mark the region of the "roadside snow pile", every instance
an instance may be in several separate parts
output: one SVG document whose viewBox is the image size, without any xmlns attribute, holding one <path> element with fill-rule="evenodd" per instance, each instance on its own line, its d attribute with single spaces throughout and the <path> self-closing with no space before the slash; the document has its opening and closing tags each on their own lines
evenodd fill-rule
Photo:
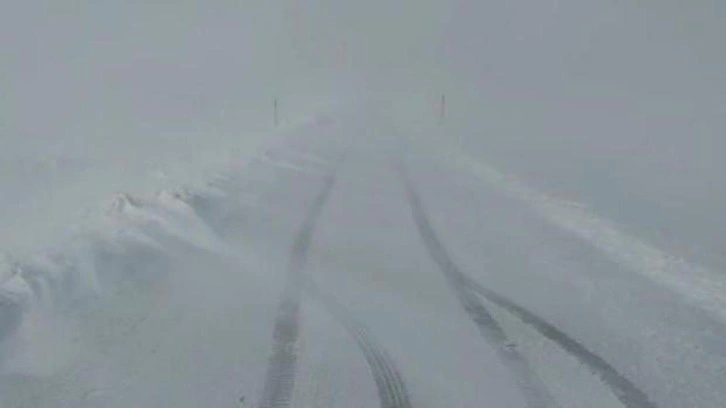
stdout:
<svg viewBox="0 0 726 408">
<path fill-rule="evenodd" d="M 185 190 L 179 192 L 161 191 L 150 199 L 136 198 L 126 194 L 119 194 L 113 198 L 106 213 L 105 221 L 107 228 L 104 230 L 112 232 L 107 238 L 114 239 L 127 234 L 134 235 L 139 240 L 155 245 L 169 239 L 187 243 L 206 250 L 215 251 L 223 250 L 224 244 L 198 215 L 189 202 L 194 195 Z"/>
<path fill-rule="evenodd" d="M 144 197 L 123 193 L 116 194 L 104 209 L 94 214 L 87 214 L 87 225 L 56 250 L 24 260 L 17 260 L 8 255 L 0 255 L 0 366 L 14 350 L 24 347 L 27 337 L 25 321 L 39 314 L 63 316 L 87 309 L 88 305 L 116 292 L 117 288 L 130 282 L 151 283 L 161 278 L 169 269 L 162 266 L 176 254 L 197 251 L 234 256 L 212 227 L 199 215 L 193 203 L 206 203 L 225 198 L 224 192 L 208 183 L 208 187 L 193 193 L 186 190 L 174 191 L 161 191 L 149 197 Z"/>
<path fill-rule="evenodd" d="M 557 227 L 584 240 L 617 262 L 682 296 L 694 305 L 711 313 L 722 320 L 726 321 L 726 281 L 722 273 L 671 254 L 639 238 L 622 231 L 613 222 L 601 217 L 581 203 L 555 198 L 532 188 L 517 178 L 485 163 L 472 158 L 462 149 L 453 149 L 450 154 L 454 155 L 456 163 L 480 177 L 486 182 L 510 196 L 527 204 L 537 212 L 541 217 Z"/>
</svg>

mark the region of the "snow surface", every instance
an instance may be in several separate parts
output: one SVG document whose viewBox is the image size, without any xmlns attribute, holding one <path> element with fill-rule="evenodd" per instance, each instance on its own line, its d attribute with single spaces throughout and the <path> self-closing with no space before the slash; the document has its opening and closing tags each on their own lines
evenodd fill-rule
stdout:
<svg viewBox="0 0 726 408">
<path fill-rule="evenodd" d="M 138 1 L 59 3 L 44 0 L 12 4 L 0 16 L 0 90 L 0 407 L 256 406 L 511 407 L 720 407 L 726 399 L 726 300 L 725 213 L 726 51 L 726 6 L 713 0 L 617 2 L 570 0 L 496 2 L 419 0 L 350 2 L 307 0 L 151 3 Z M 273 126 L 274 100 L 283 123 Z M 441 94 L 446 96 L 445 118 L 439 117 Z"/>
</svg>

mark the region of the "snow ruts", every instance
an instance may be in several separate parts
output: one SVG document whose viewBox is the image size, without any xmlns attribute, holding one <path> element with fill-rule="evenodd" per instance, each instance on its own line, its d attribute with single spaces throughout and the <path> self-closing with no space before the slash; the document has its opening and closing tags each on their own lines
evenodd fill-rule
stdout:
<svg viewBox="0 0 726 408">
<path fill-rule="evenodd" d="M 528 395 L 531 407 L 554 403 L 545 386 L 532 372 L 523 356 L 514 349 L 514 345 L 507 339 L 506 335 L 487 309 L 477 298 L 477 294 L 513 315 L 545 337 L 554 342 L 567 353 L 573 356 L 609 387 L 618 400 L 627 408 L 657 408 L 656 404 L 650 401 L 646 394 L 602 358 L 540 317 L 475 281 L 461 271 L 451 258 L 432 226 L 425 211 L 419 194 L 402 160 L 399 166 L 404 182 L 413 217 L 425 246 L 446 277 L 460 302 L 482 333 L 483 337 L 495 345 L 502 359 L 509 365 Z"/>
<path fill-rule="evenodd" d="M 493 346 L 502 362 L 509 368 L 523 393 L 530 407 L 535 408 L 553 407 L 557 406 L 553 398 L 542 381 L 532 369 L 527 361 L 508 338 L 501 327 L 468 284 L 464 275 L 453 261 L 436 234 L 425 212 L 420 196 L 408 174 L 404 163 L 402 161 L 398 167 L 403 179 L 413 218 L 418 229 L 423 242 L 431 257 L 443 273 L 448 283 L 461 305 L 475 324 L 483 338 Z"/>
<path fill-rule="evenodd" d="M 409 396 L 402 376 L 388 353 L 377 343 L 364 326 L 355 319 L 347 309 L 331 296 L 322 292 L 310 281 L 306 286 L 307 292 L 315 300 L 327 311 L 339 321 L 355 340 L 362 352 L 369 366 L 377 388 L 381 408 L 412 408 Z"/>
<path fill-rule="evenodd" d="M 375 341 L 366 328 L 355 319 L 337 300 L 321 291 L 305 275 L 304 271 L 315 225 L 335 184 L 336 179 L 335 170 L 327 179 L 324 186 L 311 207 L 293 245 L 288 265 L 287 280 L 275 323 L 273 338 L 272 353 L 269 359 L 262 397 L 259 404 L 259 408 L 285 408 L 290 406 L 296 374 L 297 352 L 296 348 L 299 334 L 299 320 L 300 300 L 303 289 L 328 312 L 337 319 L 350 334 L 361 350 L 369 366 L 377 388 L 381 408 L 411 408 L 409 396 L 401 374 L 387 352 Z"/>
<path fill-rule="evenodd" d="M 610 388 L 613 393 L 626 408 L 658 408 L 655 404 L 649 400 L 648 396 L 633 383 L 621 374 L 601 357 L 589 350 L 577 341 L 558 329 L 554 326 L 538 316 L 508 299 L 490 290 L 467 276 L 465 278 L 468 286 L 492 303 L 502 308 L 536 330 L 540 334 L 554 342 L 565 351 L 577 359 Z"/>
<path fill-rule="evenodd" d="M 295 379 L 297 359 L 297 343 L 299 335 L 299 322 L 300 300 L 304 276 L 304 271 L 308 256 L 308 252 L 316 223 L 329 196 L 335 184 L 336 179 L 335 170 L 327 178 L 323 187 L 313 203 L 293 244 L 288 264 L 286 284 L 274 326 L 272 352 L 270 356 L 261 399 L 259 403 L 259 408 L 285 408 L 290 406 Z"/>
</svg>

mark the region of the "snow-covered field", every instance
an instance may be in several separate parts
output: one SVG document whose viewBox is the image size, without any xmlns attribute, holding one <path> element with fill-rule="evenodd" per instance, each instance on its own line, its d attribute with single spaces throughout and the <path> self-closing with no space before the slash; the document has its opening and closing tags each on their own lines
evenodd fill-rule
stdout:
<svg viewBox="0 0 726 408">
<path fill-rule="evenodd" d="M 726 397 L 726 250 L 726 167 L 720 158 L 726 153 L 725 7 L 708 0 L 625 3 L 567 0 L 497 3 L 462 0 L 340 2 L 255 0 L 238 4 L 183 1 L 176 4 L 85 2 L 63 5 L 44 0 L 14 4 L 1 14 L 0 95 L 0 407 L 240 406 L 245 407 L 721 407 Z M 275 99 L 281 124 L 273 125 Z"/>
</svg>

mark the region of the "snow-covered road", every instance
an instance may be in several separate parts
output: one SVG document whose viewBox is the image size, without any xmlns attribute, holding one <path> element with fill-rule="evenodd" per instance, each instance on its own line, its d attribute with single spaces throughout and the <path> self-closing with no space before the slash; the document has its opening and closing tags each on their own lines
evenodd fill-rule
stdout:
<svg viewBox="0 0 726 408">
<path fill-rule="evenodd" d="M 151 203 L 122 197 L 113 205 L 114 217 L 136 220 L 108 243 L 91 246 L 96 296 L 79 296 L 65 287 L 77 284 L 73 279 L 47 278 L 40 266 L 17 272 L 19 290 L 2 300 L 22 298 L 24 286 L 32 295 L 20 314 L 1 305 L 0 404 L 4 407 L 455 407 L 721 407 L 726 399 L 726 306 L 720 299 L 721 276 L 667 255 L 623 233 L 574 203 L 547 201 L 522 182 L 502 175 L 459 150 L 444 148 L 445 128 L 414 131 L 386 115 L 362 110 L 318 120 L 287 136 L 245 166 L 215 180 L 199 191 L 163 195 Z M 74 293 L 73 301 L 46 300 Z M 684 270 L 699 276 L 679 276 Z"/>
</svg>

